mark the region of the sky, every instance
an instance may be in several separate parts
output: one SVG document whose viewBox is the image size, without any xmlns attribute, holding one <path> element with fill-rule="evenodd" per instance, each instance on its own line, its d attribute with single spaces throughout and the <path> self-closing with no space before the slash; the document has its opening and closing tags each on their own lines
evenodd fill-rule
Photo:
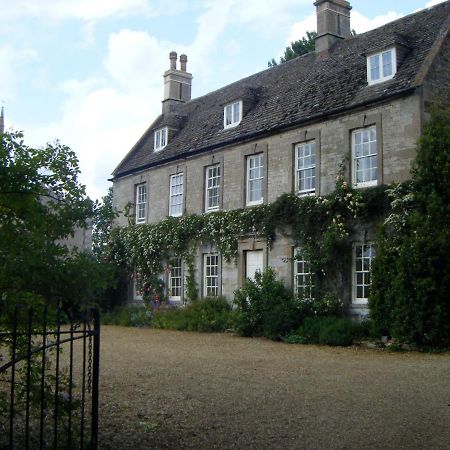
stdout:
<svg viewBox="0 0 450 450">
<path fill-rule="evenodd" d="M 108 192 L 110 174 L 161 111 L 163 92 L 163 72 L 169 68 L 168 52 L 186 53 L 188 57 L 187 71 L 193 74 L 192 97 L 198 97 L 242 78 L 267 68 L 267 62 L 273 57 L 278 58 L 289 43 L 306 35 L 306 31 L 316 30 L 316 19 L 312 0 L 9 0 L 0 0 L 0 103 L 5 109 L 5 129 L 25 132 L 25 144 L 36 147 L 59 140 L 76 152 L 80 162 L 81 174 L 80 179 L 92 199 L 99 199 Z M 352 0 L 351 27 L 359 34 L 421 9 L 435 5 L 443 0 Z"/>
</svg>

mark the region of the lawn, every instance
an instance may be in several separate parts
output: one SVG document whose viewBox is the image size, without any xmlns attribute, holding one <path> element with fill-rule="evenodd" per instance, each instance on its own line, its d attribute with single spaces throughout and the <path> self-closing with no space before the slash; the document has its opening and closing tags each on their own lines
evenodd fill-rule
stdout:
<svg viewBox="0 0 450 450">
<path fill-rule="evenodd" d="M 336 348 L 283 344 L 260 339 L 241 338 L 227 334 L 208 334 L 103 326 L 101 341 L 100 441 L 102 449 L 152 449 L 156 448 L 229 449 L 343 449 L 449 449 L 450 437 L 450 354 L 436 355 L 413 353 L 392 353 L 354 348 Z"/>
</svg>

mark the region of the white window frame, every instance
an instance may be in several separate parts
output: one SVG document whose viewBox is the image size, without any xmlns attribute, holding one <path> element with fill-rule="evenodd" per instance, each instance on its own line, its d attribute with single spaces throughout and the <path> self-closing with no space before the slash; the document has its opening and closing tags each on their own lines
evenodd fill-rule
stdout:
<svg viewBox="0 0 450 450">
<path fill-rule="evenodd" d="M 241 122 L 242 118 L 242 108 L 243 104 L 242 100 L 240 100 L 235 102 L 228 104 L 224 106 L 224 129 L 231 128 L 237 126 Z"/>
<path fill-rule="evenodd" d="M 310 195 L 315 195 L 316 167 L 316 140 L 312 140 L 295 145 L 295 188 L 297 195 L 301 196 Z M 300 189 L 300 180 L 308 179 L 312 180 L 312 187 L 305 189 Z"/>
<path fill-rule="evenodd" d="M 169 206 L 169 216 L 175 217 L 179 217 L 183 215 L 184 203 L 184 176 L 183 172 L 181 172 L 170 176 Z M 174 207 L 177 207 L 181 205 L 181 211 L 174 211 Z M 174 192 L 180 185 L 181 187 L 181 192 Z M 180 200 L 175 203 L 174 202 L 175 199 Z"/>
<path fill-rule="evenodd" d="M 356 188 L 374 186 L 378 184 L 378 153 L 377 130 L 376 125 L 366 127 L 352 130 L 351 136 L 352 158 L 352 185 Z M 357 178 L 358 174 L 357 165 L 369 158 L 369 161 L 375 160 L 376 167 L 371 167 L 365 170 L 370 172 L 374 170 L 376 175 L 375 179 L 370 178 L 368 181 L 358 181 Z M 359 143 L 357 137 L 360 133 L 362 137 Z M 365 151 L 367 154 L 363 154 Z"/>
<path fill-rule="evenodd" d="M 173 258 L 172 262 L 168 276 L 168 294 L 169 300 L 180 302 L 182 301 L 183 287 L 183 263 L 182 258 L 178 257 L 179 258 Z"/>
<path fill-rule="evenodd" d="M 257 153 L 259 154 L 251 155 L 247 156 L 246 161 L 246 206 L 252 206 L 262 204 L 264 201 L 264 153 Z M 258 180 L 261 184 L 261 195 L 260 199 L 256 200 L 250 200 L 250 194 L 251 190 L 250 187 L 252 182 L 258 182 Z M 250 178 L 252 169 L 253 170 L 257 168 L 259 168 L 260 172 L 260 176 L 256 177 Z M 251 162 L 258 159 L 260 160 L 260 165 L 251 168 Z"/>
<path fill-rule="evenodd" d="M 217 253 L 209 253 L 203 255 L 203 297 L 218 297 L 220 292 L 220 279 L 219 275 L 220 267 L 220 255 Z"/>
<path fill-rule="evenodd" d="M 375 250 L 373 242 L 358 242 L 353 244 L 352 285 L 353 289 L 352 302 L 353 304 L 366 305 L 368 304 L 368 294 L 371 284 L 371 272 L 372 262 L 375 256 Z M 369 253 L 365 255 L 365 250 Z"/>
<path fill-rule="evenodd" d="M 372 54 L 367 56 L 367 76 L 368 84 L 371 85 L 383 82 L 392 79 L 395 75 L 397 70 L 396 55 L 396 49 L 397 48 L 393 47 L 377 53 Z M 386 55 L 390 55 L 391 74 L 384 75 L 384 68 L 386 65 L 383 60 Z M 377 72 L 376 77 L 372 78 L 372 69 L 374 69 L 377 68 Z M 377 64 L 374 66 L 375 61 Z"/>
<path fill-rule="evenodd" d="M 135 220 L 136 224 L 141 224 L 146 222 L 147 188 L 147 183 L 144 182 L 136 185 L 135 192 Z"/>
<path fill-rule="evenodd" d="M 300 295 L 300 290 L 302 294 L 302 298 L 311 300 L 314 299 L 314 291 L 315 285 L 314 280 L 315 276 L 314 272 L 311 272 L 311 265 L 310 261 L 306 259 L 300 248 L 295 248 L 294 251 L 293 267 L 294 277 L 294 291 L 295 295 Z"/>
<path fill-rule="evenodd" d="M 159 129 L 154 132 L 154 151 L 158 151 L 162 150 L 167 144 L 168 130 L 167 126 L 163 128 Z"/>
<path fill-rule="evenodd" d="M 221 172 L 221 168 L 220 164 L 216 164 L 211 166 L 206 167 L 205 174 L 205 212 L 209 212 L 218 211 L 220 208 Z M 210 206 L 210 200 L 213 198 L 217 198 L 217 204 Z M 217 195 L 214 193 L 217 192 Z"/>
</svg>

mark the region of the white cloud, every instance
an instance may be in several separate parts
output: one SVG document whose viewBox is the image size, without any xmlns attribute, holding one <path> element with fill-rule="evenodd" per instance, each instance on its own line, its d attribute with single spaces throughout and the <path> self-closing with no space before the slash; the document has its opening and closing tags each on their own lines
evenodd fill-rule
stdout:
<svg viewBox="0 0 450 450">
<path fill-rule="evenodd" d="M 0 20 L 9 20 L 23 16 L 40 16 L 58 20 L 72 18 L 80 19 L 88 21 L 100 19 L 117 15 L 141 14 L 150 15 L 161 14 L 166 12 L 173 13 L 181 11 L 186 8 L 186 0 L 175 0 L 170 8 L 164 8 L 162 0 L 153 1 L 147 0 L 38 0 L 15 0 L 12 2 L 5 0 L 0 0 L 0 5 L 2 12 Z"/>
<path fill-rule="evenodd" d="M 357 34 L 363 33 L 370 30 L 381 26 L 394 20 L 401 18 L 404 14 L 390 11 L 383 15 L 377 16 L 373 18 L 369 18 L 363 15 L 356 10 L 352 10 L 351 15 L 351 28 L 355 30 Z M 286 41 L 286 45 L 290 45 L 290 43 L 300 39 L 305 36 L 307 31 L 316 30 L 317 26 L 317 21 L 316 14 L 314 13 L 299 22 L 297 22 L 292 25 L 290 35 Z M 283 48 L 281 53 L 285 52 Z"/>
<path fill-rule="evenodd" d="M 317 22 L 316 13 L 310 15 L 303 20 L 299 22 L 297 22 L 292 25 L 290 34 L 286 42 L 286 46 L 290 45 L 290 43 L 298 40 L 305 36 L 307 31 L 315 31 L 317 27 Z M 283 51 L 284 53 L 284 48 Z"/>
<path fill-rule="evenodd" d="M 44 126 L 23 126 L 27 131 L 26 140 L 32 145 L 42 145 L 51 136 L 57 137 L 65 144 L 75 150 L 80 161 L 81 181 L 88 186 L 88 193 L 93 199 L 105 195 L 108 184 L 107 180 L 116 166 L 161 111 L 161 103 L 163 92 L 163 83 L 162 74 L 169 64 L 168 54 L 173 45 L 167 42 L 162 42 L 144 32 L 123 30 L 110 36 L 107 55 L 104 60 L 105 74 L 101 77 L 78 80 L 67 80 L 58 87 L 65 96 L 59 120 Z"/>
<path fill-rule="evenodd" d="M 108 50 L 108 54 L 105 59 L 104 64 L 113 80 L 119 83 L 123 89 L 135 92 L 141 92 L 153 87 L 162 87 L 162 74 L 168 68 L 169 62 L 168 56 L 170 51 L 176 48 L 181 50 L 181 47 L 168 42 L 159 40 L 145 32 L 134 31 L 130 30 L 121 30 L 120 32 L 112 34 L 109 39 Z"/>
<path fill-rule="evenodd" d="M 351 26 L 356 32 L 358 34 L 374 29 L 392 21 L 396 20 L 404 16 L 404 14 L 393 11 L 390 11 L 383 15 L 377 16 L 373 18 L 369 18 L 363 15 L 356 10 L 352 11 L 351 20 Z"/>
<path fill-rule="evenodd" d="M 25 127 L 30 130 L 26 135 L 26 140 L 33 145 L 43 145 L 50 136 L 54 136 L 74 150 L 79 158 L 81 171 L 81 182 L 88 186 L 88 194 L 93 198 L 99 198 L 105 194 L 108 184 L 107 180 L 110 176 L 112 171 L 145 130 L 157 113 L 154 106 L 155 91 L 138 96 L 107 87 L 92 89 L 99 82 L 90 80 L 81 83 L 74 80 L 65 83 L 63 87 L 68 96 L 63 106 L 61 120 L 41 127 Z"/>
<path fill-rule="evenodd" d="M 1 66 L 0 75 L 0 100 L 8 101 L 14 99 L 22 65 L 37 58 L 37 53 L 35 50 L 28 48 L 16 48 L 10 45 L 0 46 L 0 68 Z"/>
<path fill-rule="evenodd" d="M 428 2 L 427 2 L 425 6 L 428 8 L 429 7 L 431 7 L 440 3 L 444 2 L 446 0 L 433 0 Z"/>
</svg>

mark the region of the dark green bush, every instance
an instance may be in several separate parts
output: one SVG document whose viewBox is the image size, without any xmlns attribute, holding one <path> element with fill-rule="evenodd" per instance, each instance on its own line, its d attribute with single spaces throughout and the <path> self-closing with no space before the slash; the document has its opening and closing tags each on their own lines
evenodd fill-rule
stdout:
<svg viewBox="0 0 450 450">
<path fill-rule="evenodd" d="M 237 308 L 236 317 L 236 328 L 239 334 L 246 336 L 265 336 L 271 339 L 275 339 L 287 335 L 289 331 L 296 328 L 301 322 L 301 317 L 299 305 L 294 299 L 292 295 L 277 278 L 272 268 L 267 268 L 263 274 L 256 273 L 255 280 L 246 280 L 243 287 L 235 292 L 234 302 Z"/>
<path fill-rule="evenodd" d="M 428 346 L 445 347 L 450 345 L 450 226 L 450 110 L 434 111 L 419 144 L 412 181 L 404 186 L 395 186 L 389 190 L 393 209 L 386 221 L 377 241 L 377 256 L 374 261 L 373 270 L 373 280 L 369 306 L 375 326 L 380 334 L 393 336 L 399 340 L 421 347 Z"/>
<path fill-rule="evenodd" d="M 174 309 L 160 309 L 153 312 L 152 325 L 157 328 L 162 328 L 191 331 L 210 332 L 218 332 L 227 330 L 233 325 L 233 314 L 230 303 L 226 300 L 222 298 L 207 298 L 203 300 L 195 300 L 184 308 Z"/>
<path fill-rule="evenodd" d="M 138 305 L 130 305 L 116 308 L 111 311 L 102 313 L 101 316 L 101 322 L 105 325 L 116 325 L 132 327 L 142 327 L 151 325 L 151 312 L 146 307 Z"/>
<path fill-rule="evenodd" d="M 353 342 L 367 336 L 367 325 L 347 318 L 331 317 L 307 317 L 299 328 L 294 332 L 288 335 L 285 341 L 289 343 L 316 344 L 320 344 L 334 346 L 348 346 L 353 344 Z"/>
<path fill-rule="evenodd" d="M 344 311 L 344 305 L 343 301 L 339 298 L 331 294 L 327 294 L 322 297 L 318 298 L 298 298 L 299 306 L 303 317 L 314 316 L 318 316 L 322 317 L 327 316 L 339 316 L 343 315 Z"/>
</svg>

